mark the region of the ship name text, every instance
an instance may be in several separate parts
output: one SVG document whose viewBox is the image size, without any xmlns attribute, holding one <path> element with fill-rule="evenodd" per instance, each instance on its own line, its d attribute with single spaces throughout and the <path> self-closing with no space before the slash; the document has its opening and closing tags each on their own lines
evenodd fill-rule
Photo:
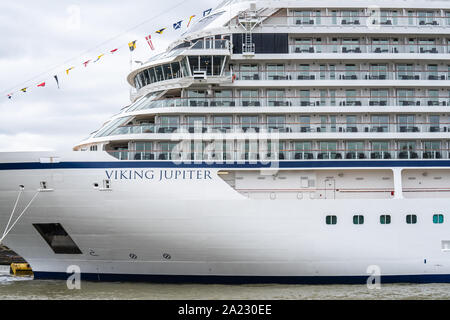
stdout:
<svg viewBox="0 0 450 320">
<path fill-rule="evenodd" d="M 156 171 L 152 169 L 141 169 L 135 170 L 125 169 L 123 170 L 107 170 L 105 171 L 107 179 L 122 180 L 152 180 L 156 181 L 171 180 L 212 180 L 211 174 L 210 170 L 167 170 L 160 170 Z"/>
</svg>

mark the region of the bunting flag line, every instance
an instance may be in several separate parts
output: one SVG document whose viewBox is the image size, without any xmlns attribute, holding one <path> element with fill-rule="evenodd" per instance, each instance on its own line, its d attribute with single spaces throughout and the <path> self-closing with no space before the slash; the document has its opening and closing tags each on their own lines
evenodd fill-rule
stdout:
<svg viewBox="0 0 450 320">
<path fill-rule="evenodd" d="M 99 61 L 104 55 L 105 54 L 102 54 L 98 56 L 98 58 L 93 62 L 95 63 Z"/>
<path fill-rule="evenodd" d="M 182 24 L 183 20 L 180 21 L 173 24 L 173 28 L 176 30 L 181 29 Z"/>
<path fill-rule="evenodd" d="M 69 72 L 75 68 L 73 67 L 70 68 L 66 70 L 66 74 L 69 75 Z"/>
<path fill-rule="evenodd" d="M 166 31 L 166 28 L 165 28 L 163 28 L 155 32 L 158 34 L 161 34 L 162 35 L 165 29 Z"/>
<path fill-rule="evenodd" d="M 137 40 L 130 42 L 128 45 L 131 52 L 133 52 L 136 48 L 136 44 Z"/>
<path fill-rule="evenodd" d="M 173 24 L 173 30 L 185 29 L 189 28 L 194 19 L 198 16 L 195 15 L 191 15 L 188 20 L 187 24 L 184 27 L 183 22 L 188 19 L 181 20 Z M 104 54 L 99 55 L 96 60 L 88 60 L 82 63 L 85 68 L 91 63 L 95 63 L 101 60 L 105 55 L 110 54 L 114 54 L 118 51 L 121 50 L 122 46 L 108 51 Z M 151 35 L 145 36 L 145 38 L 151 50 L 154 51 L 155 49 Z M 138 40 L 135 40 L 128 43 L 129 50 L 132 52 L 137 48 L 136 44 Z M 211 14 L 213 9 L 211 8 L 203 11 L 203 18 Z M 156 31 L 157 34 L 162 35 L 169 28 L 162 28 Z M 58 89 L 60 89 L 60 84 L 59 80 L 58 75 L 54 75 L 53 77 L 56 82 Z M 23 88 L 16 91 L 18 92 L 27 93 L 30 87 L 25 87 Z M 71 67 L 65 70 L 68 77 L 70 72 L 78 66 L 76 65 L 73 67 Z M 46 82 L 52 82 L 48 78 L 47 81 L 36 85 L 39 87 L 46 87 Z M 12 99 L 15 92 L 7 94 L 7 91 L 3 93 L 9 98 L 7 99 Z"/>
<path fill-rule="evenodd" d="M 58 89 L 60 89 L 59 80 L 57 75 L 54 75 L 54 78 L 57 84 Z"/>
<path fill-rule="evenodd" d="M 144 38 L 146 39 L 148 44 L 149 44 L 151 50 L 155 50 L 154 46 L 151 39 L 151 35 L 149 35 Z"/>
<path fill-rule="evenodd" d="M 204 17 L 208 15 L 212 12 L 212 8 L 209 9 L 204 11 L 203 13 L 203 17 Z"/>
<path fill-rule="evenodd" d="M 187 29 L 189 27 L 192 20 L 192 19 L 196 17 L 197 16 L 193 15 L 189 18 L 189 21 L 187 25 Z"/>
</svg>

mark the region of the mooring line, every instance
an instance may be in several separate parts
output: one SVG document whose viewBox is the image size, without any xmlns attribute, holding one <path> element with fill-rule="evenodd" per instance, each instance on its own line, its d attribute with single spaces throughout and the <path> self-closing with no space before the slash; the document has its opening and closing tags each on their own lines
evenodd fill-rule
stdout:
<svg viewBox="0 0 450 320">
<path fill-rule="evenodd" d="M 36 193 L 25 208 L 22 212 L 14 222 L 9 229 L 6 230 L 3 235 L 1 239 L 0 238 L 0 243 L 2 242 L 14 227 L 20 219 L 25 213 L 32 204 L 36 198 L 40 191 L 37 191 Z"/>
</svg>

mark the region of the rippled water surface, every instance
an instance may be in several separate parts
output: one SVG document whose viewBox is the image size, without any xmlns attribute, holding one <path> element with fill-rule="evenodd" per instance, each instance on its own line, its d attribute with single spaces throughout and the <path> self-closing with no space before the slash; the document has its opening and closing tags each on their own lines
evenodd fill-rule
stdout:
<svg viewBox="0 0 450 320">
<path fill-rule="evenodd" d="M 416 285 L 406 284 L 382 285 L 380 290 L 369 290 L 365 285 L 322 285 L 318 286 L 302 285 L 178 285 L 170 284 L 166 285 L 141 283 L 108 283 L 82 282 L 80 290 L 68 290 L 65 281 L 48 281 L 34 280 L 28 277 L 18 278 L 7 276 L 0 276 L 0 300 L 9 299 L 114 299 L 161 299 L 165 300 L 182 299 L 215 299 L 219 300 L 228 299 L 318 299 L 450 299 L 450 284 L 432 284 Z"/>
</svg>

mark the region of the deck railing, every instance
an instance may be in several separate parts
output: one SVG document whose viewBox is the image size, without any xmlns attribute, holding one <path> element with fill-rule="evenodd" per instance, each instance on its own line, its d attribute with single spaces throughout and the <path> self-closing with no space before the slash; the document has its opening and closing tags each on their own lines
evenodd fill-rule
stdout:
<svg viewBox="0 0 450 320">
<path fill-rule="evenodd" d="M 198 133 L 259 133 L 266 132 L 270 133 L 274 132 L 285 133 L 332 133 L 336 132 L 343 133 L 435 133 L 450 132 L 450 123 L 422 122 L 407 123 L 403 122 L 376 123 L 372 122 L 354 122 L 350 123 L 344 122 L 313 122 L 279 123 L 250 123 L 246 124 L 238 123 L 215 124 L 207 123 L 183 124 L 175 124 L 171 125 L 165 124 L 146 124 L 121 126 L 111 132 L 110 136 L 117 135 L 140 134 L 158 134 L 187 133 L 191 134 Z"/>
<path fill-rule="evenodd" d="M 328 13 L 322 12 L 318 12 L 314 10 L 309 12 L 292 12 L 288 15 L 277 15 L 276 17 L 260 16 L 262 18 L 269 18 L 262 20 L 262 26 L 280 26 L 284 25 L 304 27 L 316 27 L 320 26 L 337 27 L 335 26 L 350 27 L 360 26 L 367 27 L 380 27 L 384 28 L 401 26 L 404 27 L 446 27 L 450 26 L 450 17 L 447 13 L 443 15 L 436 13 L 431 14 L 427 13 L 409 12 L 405 13 L 401 12 L 396 13 L 381 11 L 375 11 L 371 13 L 352 12 L 351 14 L 340 11 L 336 12 L 329 11 Z"/>
<path fill-rule="evenodd" d="M 204 107 L 216 108 L 219 107 L 291 107 L 295 108 L 302 107 L 334 107 L 338 106 L 343 107 L 355 107 L 368 106 L 372 107 L 381 106 L 420 106 L 424 107 L 443 106 L 450 106 L 450 97 L 436 96 L 413 95 L 408 91 L 406 96 L 384 94 L 383 89 L 379 89 L 378 94 L 373 96 L 350 93 L 348 96 L 344 95 L 310 95 L 308 88 L 304 96 L 294 96 L 288 97 L 278 96 L 272 97 L 268 96 L 252 97 L 205 98 L 177 98 L 149 101 L 140 103 L 139 107 L 133 109 L 133 111 L 138 111 L 156 108 L 191 107 L 195 108 Z"/>
<path fill-rule="evenodd" d="M 450 54 L 450 44 L 438 44 L 432 43 L 422 44 L 418 43 L 412 44 L 364 44 L 362 43 L 344 44 L 339 43 L 333 44 L 312 43 L 298 43 L 290 44 L 290 53 L 301 54 L 313 54 L 332 53 L 336 54 L 340 53 L 345 54 L 410 54 Z"/>
<path fill-rule="evenodd" d="M 235 80 L 248 81 L 275 81 L 299 80 L 306 81 L 329 80 L 347 80 L 351 81 L 372 80 L 436 80 L 444 81 L 445 80 L 450 80 L 450 71 L 428 71 L 418 70 L 398 71 L 376 70 L 330 70 L 306 69 L 305 70 L 285 71 L 243 71 L 239 70 L 234 72 Z"/>
<path fill-rule="evenodd" d="M 307 150 L 306 149 L 293 149 L 282 149 L 277 152 L 262 150 L 258 152 L 248 152 L 241 150 L 197 152 L 167 151 L 156 150 L 150 151 L 124 150 L 112 150 L 106 151 L 111 155 L 120 160 L 158 160 L 181 161 L 247 161 L 251 160 L 260 161 L 325 160 L 410 160 L 449 159 L 449 148 L 433 149 L 386 149 L 382 150 L 366 149 L 339 149 L 331 150 L 313 149 Z"/>
</svg>

